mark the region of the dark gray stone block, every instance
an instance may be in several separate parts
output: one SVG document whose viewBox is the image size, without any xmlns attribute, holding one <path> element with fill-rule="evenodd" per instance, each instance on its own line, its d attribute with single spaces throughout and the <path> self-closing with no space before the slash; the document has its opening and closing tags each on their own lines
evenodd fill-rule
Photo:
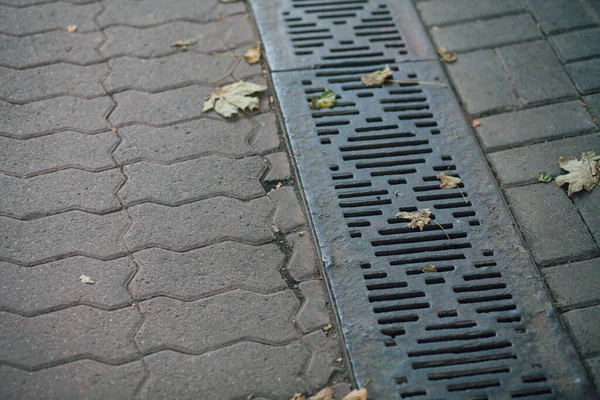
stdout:
<svg viewBox="0 0 600 400">
<path fill-rule="evenodd" d="M 265 159 L 268 161 L 269 169 L 263 180 L 270 181 L 281 181 L 289 179 L 291 177 L 291 173 L 290 166 L 287 154 L 288 153 L 281 152 L 270 154 L 265 156 Z"/>
<path fill-rule="evenodd" d="M 600 259 L 593 259 L 584 261 L 542 269 L 542 273 L 545 281 L 550 290 L 553 295 L 554 301 L 560 308 L 569 308 L 592 302 L 596 302 L 600 300 L 600 293 L 598 289 L 600 286 Z"/>
<path fill-rule="evenodd" d="M 561 58 L 565 62 L 571 62 L 576 60 L 600 55 L 600 28 L 593 28 L 591 29 L 581 30 L 550 37 L 549 40 L 557 50 Z"/>
<path fill-rule="evenodd" d="M 600 306 L 592 306 L 567 312 L 562 316 L 570 331 L 577 347 L 583 357 L 600 351 Z"/>
<path fill-rule="evenodd" d="M 454 23 L 477 18 L 486 18 L 500 16 L 507 13 L 513 13 L 521 11 L 525 12 L 525 8 L 521 0 L 499 0 L 491 1 L 471 0 L 434 0 L 432 1 L 424 1 L 417 3 L 417 8 L 420 12 L 423 20 L 427 25 L 436 25 Z"/>
<path fill-rule="evenodd" d="M 600 245 L 600 187 L 596 186 L 590 193 L 583 191 L 573 195 L 573 199 L 578 210 L 583 219 L 596 241 L 596 243 Z M 597 154 L 600 154 L 600 147 L 593 147 L 590 149 L 595 149 Z"/>
<path fill-rule="evenodd" d="M 581 94 L 587 94 L 593 91 L 600 89 L 600 58 L 567 64 L 566 67 Z"/>
<path fill-rule="evenodd" d="M 550 34 L 569 29 L 591 25 L 595 21 L 587 14 L 579 1 L 561 0 L 525 0 L 528 6 L 535 16 L 545 33 Z"/>
<path fill-rule="evenodd" d="M 288 262 L 287 269 L 293 278 L 297 281 L 301 281 L 313 279 L 317 272 L 317 264 L 318 262 L 312 237 L 311 232 L 304 232 L 301 236 L 300 233 L 290 234 L 287 239 L 292 248 L 292 253 Z"/>
<path fill-rule="evenodd" d="M 306 220 L 293 188 L 288 186 L 273 190 L 268 195 L 269 199 L 271 199 L 277 207 L 273 219 L 274 226 L 284 233 L 288 233 L 305 225 L 306 224 Z"/>
</svg>

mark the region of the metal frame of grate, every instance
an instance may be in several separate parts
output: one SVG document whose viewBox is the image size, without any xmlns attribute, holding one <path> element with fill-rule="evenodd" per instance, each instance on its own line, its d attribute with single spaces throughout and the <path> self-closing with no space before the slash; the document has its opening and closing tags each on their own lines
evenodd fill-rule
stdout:
<svg viewBox="0 0 600 400">
<path fill-rule="evenodd" d="M 385 53 L 383 58 L 348 58 L 348 64 L 331 63 L 312 70 L 274 72 L 272 77 L 308 207 L 351 366 L 358 383 L 369 381 L 370 399 L 476 399 L 553 398 L 594 399 L 596 395 L 570 339 L 562 327 L 475 140 L 438 61 L 393 63 L 394 79 L 409 82 L 367 87 L 359 81 L 362 74 L 383 67 L 389 60 Z M 293 5 L 300 5 L 302 13 L 329 8 L 360 4 L 357 14 L 389 9 L 402 10 L 411 16 L 409 28 L 402 26 L 404 43 L 420 43 L 421 50 L 416 57 L 409 49 L 402 62 L 431 53 L 426 37 L 415 38 L 407 35 L 424 35 L 420 29 L 413 30 L 414 21 L 407 1 L 343 1 L 277 0 L 268 11 L 258 9 L 265 0 L 251 0 L 255 14 L 271 15 L 269 24 L 257 18 L 270 65 L 289 65 L 290 61 L 280 59 L 287 53 L 269 46 L 290 46 L 290 36 L 283 36 L 279 30 Z M 422 230 L 407 228 L 407 221 L 394 216 L 400 211 L 412 211 L 431 208 L 433 221 Z M 331 109 L 310 110 L 310 99 L 331 88 L 337 95 L 337 105 Z M 454 189 L 440 189 L 436 175 L 441 172 L 462 178 L 463 184 Z M 327 48 L 311 56 L 313 67 L 326 52 Z M 332 37 L 340 38 L 332 21 Z M 344 37 L 348 43 L 357 37 Z M 424 268 L 433 263 L 435 270 Z M 394 23 L 402 24 L 402 15 Z"/>
</svg>

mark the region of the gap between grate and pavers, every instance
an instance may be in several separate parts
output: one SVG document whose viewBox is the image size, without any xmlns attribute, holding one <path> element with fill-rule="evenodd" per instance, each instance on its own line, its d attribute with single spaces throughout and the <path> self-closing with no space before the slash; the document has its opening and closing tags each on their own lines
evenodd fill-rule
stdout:
<svg viewBox="0 0 600 400">
<path fill-rule="evenodd" d="M 592 398 L 596 396 L 572 344 L 561 325 L 460 108 L 409 1 L 352 0 L 320 2 L 305 0 L 250 0 L 265 50 L 313 225 L 353 371 L 359 385 L 368 381 L 372 399 L 428 398 L 493 399 L 508 398 Z M 412 211 L 430 207 L 435 221 L 421 232 L 406 228 L 406 221 L 394 217 L 398 211 Z M 388 62 L 395 71 L 393 79 L 414 81 L 367 88 L 359 81 L 362 74 L 383 68 Z M 328 88 L 337 94 L 337 104 L 333 109 L 310 110 L 308 101 Z M 462 178 L 462 187 L 441 191 L 435 175 L 442 172 Z M 422 269 L 434 263 L 435 273 Z"/>
</svg>

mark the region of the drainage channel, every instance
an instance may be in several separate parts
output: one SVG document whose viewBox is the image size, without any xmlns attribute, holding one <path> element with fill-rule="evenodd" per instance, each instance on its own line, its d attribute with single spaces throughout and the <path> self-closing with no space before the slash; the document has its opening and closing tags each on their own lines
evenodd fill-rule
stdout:
<svg viewBox="0 0 600 400">
<path fill-rule="evenodd" d="M 360 385 L 368 381 L 371 399 L 500 399 L 529 398 L 593 399 L 595 394 L 579 358 L 555 312 L 468 125 L 410 1 L 392 0 L 250 0 L 263 42 L 311 218 L 354 377 Z M 400 210 L 409 212 L 430 208 L 432 221 L 421 230 L 408 228 L 406 220 L 395 217 Z M 394 82 L 366 88 L 359 77 L 388 65 L 394 70 Z M 336 94 L 337 104 L 330 109 L 310 110 L 310 99 L 328 89 Z M 461 186 L 442 190 L 436 175 L 442 172 L 462 179 Z"/>
</svg>

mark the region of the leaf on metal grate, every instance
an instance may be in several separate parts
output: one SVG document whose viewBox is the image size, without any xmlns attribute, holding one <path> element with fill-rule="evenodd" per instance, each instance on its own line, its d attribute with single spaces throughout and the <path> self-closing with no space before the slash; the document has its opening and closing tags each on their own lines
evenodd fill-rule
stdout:
<svg viewBox="0 0 600 400">
<path fill-rule="evenodd" d="M 371 73 L 361 76 L 361 82 L 367 86 L 380 85 L 384 83 L 387 78 L 392 76 L 393 72 L 387 64 L 384 69 L 375 71 Z"/>
<path fill-rule="evenodd" d="M 245 51 L 244 56 L 249 64 L 254 64 L 260 61 L 261 57 L 261 44 L 259 41 L 256 46 L 257 47 L 250 48 Z"/>
<path fill-rule="evenodd" d="M 560 157 L 558 161 L 558 166 L 570 173 L 556 177 L 556 184 L 560 187 L 568 183 L 568 196 L 569 196 L 584 189 L 588 191 L 592 190 L 594 186 L 599 184 L 600 174 L 600 156 L 597 156 L 595 152 L 591 151 L 582 153 L 581 158 L 577 160 L 570 160 L 569 157 Z"/>
<path fill-rule="evenodd" d="M 195 38 L 186 38 L 188 39 L 179 40 L 171 44 L 171 47 L 178 47 L 185 48 L 189 46 L 191 46 L 197 43 L 197 39 Z"/>
<path fill-rule="evenodd" d="M 368 391 L 367 388 L 363 388 L 358 390 L 354 390 L 346 395 L 346 396 L 341 399 L 343 400 L 367 400 L 368 395 Z"/>
<path fill-rule="evenodd" d="M 539 182 L 548 183 L 552 180 L 552 176 L 549 174 L 545 172 L 540 172 L 537 179 Z"/>
<path fill-rule="evenodd" d="M 445 189 L 457 188 L 460 183 L 462 182 L 460 178 L 455 177 L 448 175 L 444 173 L 440 173 L 436 175 L 436 178 L 441 181 L 440 188 Z"/>
<path fill-rule="evenodd" d="M 202 113 L 213 109 L 222 116 L 229 118 L 237 114 L 238 110 L 253 110 L 259 106 L 259 99 L 256 97 L 248 97 L 249 95 L 266 90 L 267 87 L 242 80 L 238 82 L 217 88 L 216 92 L 209 93 L 203 105 Z"/>
<path fill-rule="evenodd" d="M 437 272 L 437 268 L 432 264 L 427 265 L 429 266 L 425 266 L 421 268 L 421 271 L 424 273 L 432 273 Z"/>
<path fill-rule="evenodd" d="M 400 212 L 395 215 L 402 219 L 407 219 L 411 221 L 406 225 L 413 230 L 418 228 L 422 231 L 424 227 L 429 224 L 431 220 L 430 215 L 431 217 L 431 210 L 427 208 L 412 212 Z"/>
<path fill-rule="evenodd" d="M 328 89 L 322 95 L 318 97 L 313 97 L 311 107 L 313 109 L 332 108 L 336 103 L 336 96 L 333 91 Z"/>
<path fill-rule="evenodd" d="M 438 55 L 441 61 L 443 61 L 447 63 L 452 63 L 456 62 L 457 58 L 456 53 L 450 52 L 445 48 L 441 47 L 437 47 L 439 48 L 436 48 L 436 52 Z"/>
</svg>

